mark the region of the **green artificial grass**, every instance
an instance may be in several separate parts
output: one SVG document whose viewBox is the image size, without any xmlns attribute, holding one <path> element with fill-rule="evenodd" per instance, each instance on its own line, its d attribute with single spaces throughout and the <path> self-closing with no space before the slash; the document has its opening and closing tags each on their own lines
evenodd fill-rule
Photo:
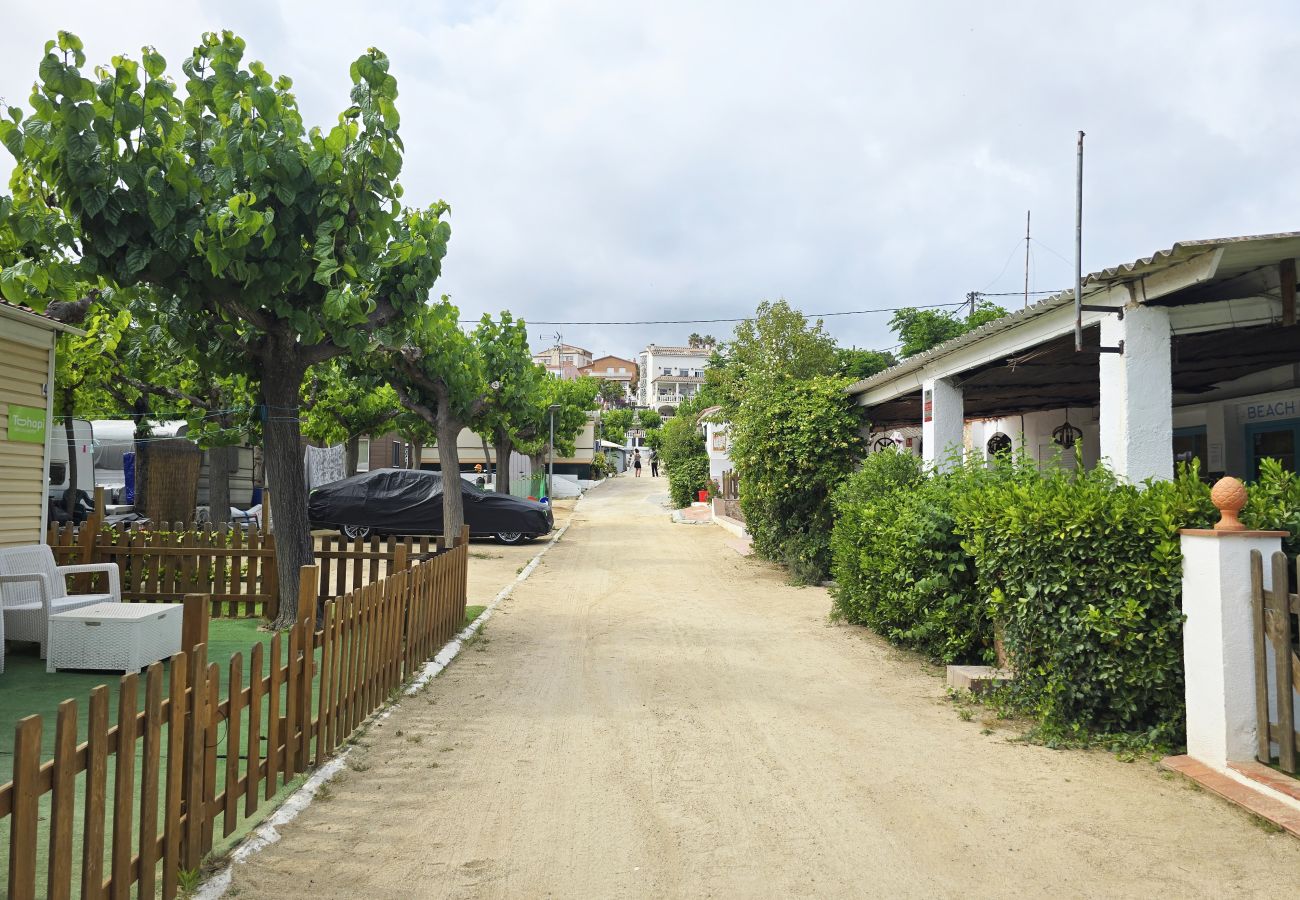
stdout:
<svg viewBox="0 0 1300 900">
<path fill-rule="evenodd" d="M 5 671 L 0 676 L 0 785 L 12 779 L 15 725 L 26 716 L 39 715 L 42 720 L 42 761 L 53 757 L 57 709 L 62 700 L 73 699 L 77 702 L 78 725 L 77 742 L 86 741 L 91 689 L 103 684 L 109 689 L 109 725 L 117 723 L 121 674 L 110 672 L 47 672 L 36 645 L 11 643 L 6 652 Z M 213 619 L 209 625 L 208 661 L 219 666 L 221 698 L 228 695 L 229 661 L 237 652 L 243 655 L 242 686 L 249 686 L 249 661 L 254 643 L 271 644 L 272 633 L 258 629 L 264 624 L 258 619 Z M 279 788 L 270 800 L 262 800 L 256 813 L 247 819 L 242 817 L 243 798 L 239 802 L 240 815 L 233 833 L 223 839 L 223 819 L 219 817 L 214 828 L 214 854 L 222 854 L 262 821 L 304 780 L 301 775 Z M 77 777 L 73 843 L 73 890 L 80 880 L 85 774 Z M 108 810 L 106 816 L 105 877 L 110 873 L 112 802 L 116 755 L 108 758 Z M 217 731 L 217 795 L 224 791 L 227 726 L 222 722 Z M 42 829 L 37 850 L 38 894 L 44 894 L 48 852 L 47 833 Z M 136 808 L 132 823 L 138 828 L 139 785 L 143 740 L 136 742 Z M 248 710 L 243 711 L 238 751 L 242 756 L 247 750 Z M 0 818 L 0 851 L 9 844 L 10 817 Z M 49 821 L 51 794 L 47 793 L 41 799 L 40 814 L 42 823 Z M 138 707 L 142 710 L 145 702 L 145 679 L 142 671 L 137 686 Z M 464 624 L 471 623 L 486 607 L 472 606 L 466 608 Z M 263 760 L 269 703 L 262 702 Z M 281 635 L 281 665 L 288 659 L 288 633 Z M 312 710 L 317 708 L 319 679 L 313 687 Z M 264 651 L 263 672 L 269 671 L 269 645 Z M 281 712 L 287 700 L 287 686 L 281 686 Z M 164 692 L 169 683 L 164 662 Z M 241 759 L 241 775 L 247 766 Z M 166 725 L 162 737 L 166 748 Z M 320 657 L 317 650 L 317 676 Z"/>
</svg>

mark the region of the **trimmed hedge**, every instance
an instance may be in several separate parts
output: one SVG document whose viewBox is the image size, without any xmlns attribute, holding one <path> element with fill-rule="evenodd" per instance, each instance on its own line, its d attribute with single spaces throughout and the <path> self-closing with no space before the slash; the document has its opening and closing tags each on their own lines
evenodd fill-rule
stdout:
<svg viewBox="0 0 1300 900">
<path fill-rule="evenodd" d="M 910 454 L 889 450 L 868 455 L 861 468 L 838 489 L 834 498 L 836 520 L 831 539 L 834 609 L 838 615 L 854 623 L 866 625 L 896 643 L 948 662 L 982 660 L 992 648 L 992 630 L 982 606 L 976 599 L 973 563 L 961 545 L 954 521 L 953 501 L 967 485 L 974 470 L 926 477 L 920 460 Z"/>
<path fill-rule="evenodd" d="M 1018 674 L 1009 696 L 1016 709 L 1034 714 L 1049 731 L 1138 732 L 1157 742 L 1178 743 L 1184 717 L 1181 629 L 1181 553 L 1178 528 L 1209 526 L 1216 518 L 1207 487 L 1190 470 L 1174 481 L 1136 487 L 1121 483 L 1105 469 L 1077 472 L 1010 459 L 927 476 L 901 453 L 874 453 L 835 497 L 838 517 L 833 538 L 836 612 L 848 620 L 871 626 L 887 638 L 947 662 L 993 662 L 993 621 L 1001 623 L 1003 640 Z"/>
</svg>

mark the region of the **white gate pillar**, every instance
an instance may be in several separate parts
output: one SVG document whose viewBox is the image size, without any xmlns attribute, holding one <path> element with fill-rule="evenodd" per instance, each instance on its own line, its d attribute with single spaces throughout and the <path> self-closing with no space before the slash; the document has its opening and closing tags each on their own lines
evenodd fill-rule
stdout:
<svg viewBox="0 0 1300 900">
<path fill-rule="evenodd" d="M 1280 550 L 1284 532 L 1245 531 L 1236 521 L 1236 514 L 1245 504 L 1246 490 L 1236 478 L 1224 478 L 1216 485 L 1212 495 L 1224 518 L 1213 530 L 1184 529 L 1181 533 L 1183 564 L 1184 657 L 1188 756 L 1221 772 L 1229 762 L 1253 760 L 1256 754 L 1257 728 L 1253 622 L 1250 563 L 1251 551 L 1259 550 L 1267 563 L 1263 566 L 1264 588 L 1271 589 L 1271 554 Z"/>
<path fill-rule="evenodd" d="M 1132 306 L 1124 310 L 1124 319 L 1109 315 L 1101 321 L 1100 335 L 1102 347 L 1116 347 L 1123 341 L 1123 353 L 1102 353 L 1099 365 L 1100 392 L 1100 455 L 1116 474 L 1134 484 L 1149 478 L 1168 480 L 1173 477 L 1172 422 L 1171 337 L 1168 310 L 1160 307 Z"/>
<path fill-rule="evenodd" d="M 964 404 L 963 393 L 949 378 L 924 379 L 922 394 L 922 451 L 923 459 L 941 469 L 948 468 L 953 454 L 963 449 Z"/>
</svg>

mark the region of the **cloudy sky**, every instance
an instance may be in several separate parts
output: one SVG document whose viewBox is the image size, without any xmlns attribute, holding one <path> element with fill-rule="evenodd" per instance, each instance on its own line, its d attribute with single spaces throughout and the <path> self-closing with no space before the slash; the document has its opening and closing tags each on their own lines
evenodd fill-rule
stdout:
<svg viewBox="0 0 1300 900">
<path fill-rule="evenodd" d="M 1025 211 L 1033 210 L 1032 289 L 1060 289 L 1071 281 L 1076 131 L 1087 131 L 1084 269 L 1091 270 L 1146 255 L 1179 240 L 1300 228 L 1300 183 L 1294 163 L 1300 130 L 1294 104 L 1300 23 L 1294 0 L 1025 2 L 844 2 L 535 0 L 343 3 L 248 0 L 89 3 L 5 0 L 0 42 L 0 97 L 25 104 L 45 40 L 64 28 L 84 38 L 90 63 L 155 45 L 175 69 L 200 32 L 229 27 L 247 38 L 250 56 L 293 78 L 307 120 L 328 127 L 348 104 L 348 63 L 371 45 L 386 51 L 399 82 L 408 202 L 449 201 L 454 236 L 440 285 L 469 317 L 506 308 L 536 323 L 724 318 L 747 315 L 763 299 L 783 296 L 808 313 L 959 301 L 967 291 L 1012 292 L 1022 289 Z M 631 355 L 647 342 L 676 343 L 693 330 L 728 336 L 730 325 L 538 326 L 530 330 L 536 347 L 556 332 L 595 351 Z M 888 314 L 830 318 L 828 326 L 845 345 L 889 347 Z M 0 149 L 0 175 L 11 162 Z"/>
</svg>

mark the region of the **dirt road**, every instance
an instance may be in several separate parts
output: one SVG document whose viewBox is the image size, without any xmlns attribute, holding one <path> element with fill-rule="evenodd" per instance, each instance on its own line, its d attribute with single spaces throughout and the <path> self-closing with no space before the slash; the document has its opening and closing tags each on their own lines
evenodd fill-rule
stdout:
<svg viewBox="0 0 1300 900">
<path fill-rule="evenodd" d="M 485 640 L 470 648 L 430 687 L 369 733 L 347 777 L 284 831 L 282 840 L 235 870 L 234 886 L 241 898 L 972 896 L 1136 897 L 1263 896 L 1300 874 L 1300 842 L 1264 830 L 1215 799 L 1163 777 L 1148 763 L 1123 763 L 1104 753 L 1059 752 L 1010 741 L 1015 734 L 959 718 L 935 677 L 860 629 L 828 624 L 825 591 L 788 587 L 779 571 L 730 551 L 720 528 L 671 524 L 655 496 L 665 482 L 622 478 L 593 492 L 578 509 L 571 530 L 488 625 Z"/>
</svg>

